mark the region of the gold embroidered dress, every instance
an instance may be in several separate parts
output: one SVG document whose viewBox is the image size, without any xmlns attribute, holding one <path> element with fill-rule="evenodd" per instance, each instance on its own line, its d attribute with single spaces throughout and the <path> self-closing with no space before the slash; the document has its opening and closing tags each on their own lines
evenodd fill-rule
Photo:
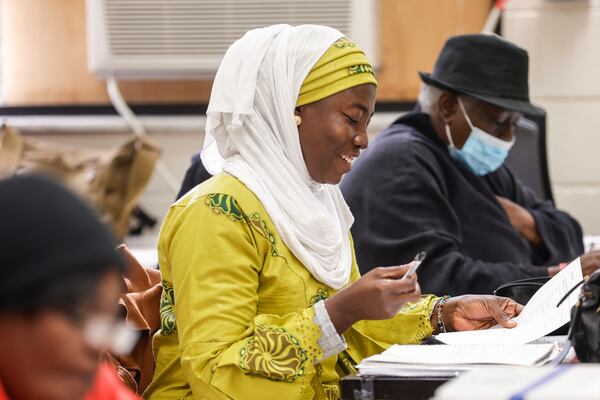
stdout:
<svg viewBox="0 0 600 400">
<path fill-rule="evenodd" d="M 313 304 L 335 294 L 334 290 L 316 280 L 283 243 L 262 204 L 248 188 L 233 176 L 222 173 L 195 188 L 171 207 L 161 230 L 158 248 L 164 288 L 161 309 L 162 328 L 154 338 L 156 365 L 155 377 L 143 397 L 153 399 L 339 399 L 339 378 L 354 371 L 352 366 L 365 357 L 382 351 L 392 343 L 416 343 L 433 332 L 428 319 L 436 297 L 424 295 L 419 302 L 406 305 L 395 318 L 384 321 L 360 321 L 343 334 L 349 348 L 336 356 L 321 361 L 322 352 L 317 342 L 321 331 L 314 321 Z M 351 282 L 359 278 L 358 268 L 354 261 Z"/>
</svg>

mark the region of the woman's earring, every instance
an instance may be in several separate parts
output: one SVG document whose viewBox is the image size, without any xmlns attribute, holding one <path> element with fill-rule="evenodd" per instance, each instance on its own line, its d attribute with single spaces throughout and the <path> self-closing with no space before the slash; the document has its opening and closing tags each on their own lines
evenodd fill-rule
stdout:
<svg viewBox="0 0 600 400">
<path fill-rule="evenodd" d="M 302 120 L 300 116 L 298 115 L 293 116 L 295 117 L 295 122 L 298 127 L 301 124 Z"/>
</svg>

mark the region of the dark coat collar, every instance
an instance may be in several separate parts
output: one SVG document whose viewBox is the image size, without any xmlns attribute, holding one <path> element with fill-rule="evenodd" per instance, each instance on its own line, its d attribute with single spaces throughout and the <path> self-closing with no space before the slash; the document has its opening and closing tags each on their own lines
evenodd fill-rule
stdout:
<svg viewBox="0 0 600 400">
<path fill-rule="evenodd" d="M 442 141 L 432 125 L 431 118 L 428 114 L 421 112 L 419 104 L 417 104 L 413 110 L 397 119 L 392 123 L 392 127 L 395 125 L 405 125 L 410 127 L 420 134 L 426 137 L 436 144 L 446 150 L 447 145 Z"/>
</svg>

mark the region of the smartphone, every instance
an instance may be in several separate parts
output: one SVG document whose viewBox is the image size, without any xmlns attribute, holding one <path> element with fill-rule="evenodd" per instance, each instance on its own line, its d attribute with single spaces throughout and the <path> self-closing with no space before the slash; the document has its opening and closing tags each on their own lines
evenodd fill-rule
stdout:
<svg viewBox="0 0 600 400">
<path fill-rule="evenodd" d="M 417 254 L 414 259 L 412 265 L 407 271 L 402 278 L 402 279 L 410 277 L 415 273 L 417 269 L 426 257 L 426 252 L 422 251 Z"/>
</svg>

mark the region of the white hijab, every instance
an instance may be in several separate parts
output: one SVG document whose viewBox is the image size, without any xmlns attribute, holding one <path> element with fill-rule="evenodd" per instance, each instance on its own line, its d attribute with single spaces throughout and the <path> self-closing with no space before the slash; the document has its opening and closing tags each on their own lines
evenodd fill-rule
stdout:
<svg viewBox="0 0 600 400">
<path fill-rule="evenodd" d="M 300 88 L 312 67 L 333 43 L 344 35 L 338 31 L 324 26 L 306 25 L 294 27 L 282 24 L 250 31 L 228 48 L 216 75 L 207 112 L 206 135 L 202 156 L 203 164 L 212 175 L 224 171 L 242 181 L 263 204 L 285 244 L 317 280 L 335 289 L 340 289 L 348 283 L 352 262 L 349 231 L 354 219 L 337 186 L 317 183 L 310 177 L 303 157 L 294 116 L 294 111 Z"/>
</svg>

